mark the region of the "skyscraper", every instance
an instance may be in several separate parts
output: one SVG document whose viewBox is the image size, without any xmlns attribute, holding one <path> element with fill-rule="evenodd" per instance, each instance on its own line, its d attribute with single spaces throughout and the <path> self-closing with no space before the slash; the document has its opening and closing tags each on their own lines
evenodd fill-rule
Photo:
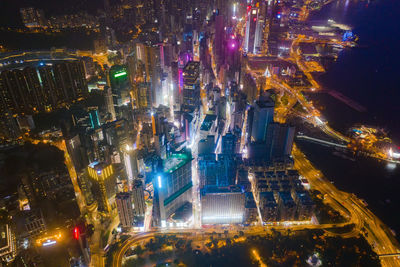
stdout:
<svg viewBox="0 0 400 267">
<path fill-rule="evenodd" d="M 230 132 L 223 136 L 222 135 L 221 152 L 222 154 L 231 155 L 232 155 L 235 153 L 236 143 L 236 136 Z"/>
<path fill-rule="evenodd" d="M 121 224 L 124 229 L 128 229 L 133 226 L 134 213 L 133 213 L 131 197 L 130 193 L 126 192 L 121 192 L 117 194 L 116 195 L 116 203 L 119 217 L 120 221 Z"/>
<path fill-rule="evenodd" d="M 171 154 L 166 160 L 163 160 L 162 169 L 160 172 L 154 174 L 153 180 L 154 190 L 154 203 L 153 207 L 154 211 L 154 222 L 158 225 L 164 226 L 168 218 L 179 208 L 187 202 L 191 202 L 192 198 L 192 169 L 191 162 L 193 157 L 188 153 Z"/>
<path fill-rule="evenodd" d="M 264 21 L 260 13 L 260 8 L 256 7 L 254 7 L 248 10 L 245 37 L 244 50 L 245 52 L 255 54 L 260 52 L 261 48 L 262 34 Z"/>
<path fill-rule="evenodd" d="M 116 120 L 116 114 L 113 99 L 112 91 L 111 87 L 107 86 L 106 86 L 104 90 L 105 102 L 107 112 L 109 115 L 109 119 L 112 121 Z"/>
<path fill-rule="evenodd" d="M 142 180 L 138 179 L 134 179 L 136 180 L 133 180 L 132 189 L 132 195 L 134 207 L 134 211 L 137 216 L 144 216 L 146 211 L 146 206 L 144 196 L 144 188 Z"/>
<path fill-rule="evenodd" d="M 191 61 L 186 64 L 183 70 L 183 109 L 188 111 L 192 111 L 200 106 L 200 62 Z"/>
<path fill-rule="evenodd" d="M 102 163 L 94 162 L 88 165 L 88 174 L 92 181 L 92 189 L 94 197 L 98 203 L 99 209 L 109 213 L 113 207 L 115 200 L 116 189 L 115 188 L 116 180 L 114 174 L 113 168 L 111 164 Z"/>
<path fill-rule="evenodd" d="M 224 29 L 224 16 L 222 15 L 217 15 L 215 19 L 215 27 L 214 48 L 214 55 L 216 59 L 217 68 L 223 64 L 224 62 L 224 50 L 225 52 L 224 45 L 225 34 Z"/>
<path fill-rule="evenodd" d="M 286 124 L 272 123 L 268 127 L 266 136 L 267 158 L 270 160 L 278 158 L 282 158 L 291 154 L 291 153 L 295 131 L 295 127 Z"/>
<path fill-rule="evenodd" d="M 109 72 L 109 79 L 112 92 L 113 102 L 116 115 L 117 119 L 121 117 L 121 107 L 124 105 L 130 105 L 130 95 L 131 87 L 127 70 L 126 66 L 120 65 L 114 65 Z"/>
<path fill-rule="evenodd" d="M 254 106 L 253 116 L 252 120 L 251 137 L 251 141 L 258 142 L 263 142 L 265 141 L 268 125 L 273 122 L 274 110 L 274 103 L 272 100 L 268 99 L 267 101 L 257 101 Z"/>
</svg>

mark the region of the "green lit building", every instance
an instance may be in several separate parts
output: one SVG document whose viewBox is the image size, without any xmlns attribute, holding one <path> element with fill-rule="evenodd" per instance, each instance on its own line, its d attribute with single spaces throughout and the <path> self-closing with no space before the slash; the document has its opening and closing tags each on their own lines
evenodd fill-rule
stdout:
<svg viewBox="0 0 400 267">
<path fill-rule="evenodd" d="M 117 118 L 121 117 L 120 115 L 121 107 L 125 105 L 130 105 L 130 99 L 131 85 L 129 79 L 128 72 L 126 66 L 122 65 L 115 65 L 110 68 L 109 74 L 109 81 L 111 89 L 112 95 L 112 100 Z"/>
<path fill-rule="evenodd" d="M 162 170 L 154 175 L 153 182 L 155 199 L 154 202 L 154 210 L 153 218 L 156 225 L 160 226 L 164 226 L 171 215 L 178 209 L 188 202 L 192 202 L 192 168 L 191 164 L 192 158 L 190 153 L 178 153 L 170 155 L 167 159 L 163 160 Z"/>
</svg>

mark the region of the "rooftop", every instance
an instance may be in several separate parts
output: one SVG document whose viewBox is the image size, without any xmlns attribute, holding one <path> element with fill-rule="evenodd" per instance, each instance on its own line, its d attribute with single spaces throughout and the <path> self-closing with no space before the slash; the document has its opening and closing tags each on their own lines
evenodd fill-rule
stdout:
<svg viewBox="0 0 400 267">
<path fill-rule="evenodd" d="M 242 191 L 240 187 L 236 186 L 224 187 L 211 186 L 203 189 L 202 192 L 204 194 L 221 194 L 238 193 L 242 193 Z"/>
<path fill-rule="evenodd" d="M 167 173 L 171 173 L 183 166 L 192 160 L 192 157 L 187 154 L 183 153 L 178 153 L 180 154 L 173 154 L 163 161 L 163 172 Z"/>
<path fill-rule="evenodd" d="M 290 192 L 286 191 L 282 191 L 278 193 L 283 202 L 283 203 L 285 206 L 288 205 L 294 205 L 294 202 L 291 196 Z"/>
<path fill-rule="evenodd" d="M 183 70 L 184 74 L 193 75 L 198 75 L 199 73 L 199 71 L 200 63 L 196 61 L 191 61 L 187 63 Z"/>
<path fill-rule="evenodd" d="M 211 126 L 215 120 L 216 120 L 217 116 L 212 114 L 207 114 L 205 117 L 203 122 L 201 126 L 201 130 L 205 131 L 209 131 L 211 127 Z"/>
</svg>

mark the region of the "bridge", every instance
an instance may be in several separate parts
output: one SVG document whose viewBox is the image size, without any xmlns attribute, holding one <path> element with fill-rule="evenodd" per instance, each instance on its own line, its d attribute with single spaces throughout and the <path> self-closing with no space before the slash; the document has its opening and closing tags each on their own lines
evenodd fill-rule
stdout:
<svg viewBox="0 0 400 267">
<path fill-rule="evenodd" d="M 347 146 L 345 145 L 332 142 L 316 138 L 307 136 L 305 135 L 297 135 L 298 140 L 299 139 L 302 139 L 310 141 L 316 143 L 330 147 L 336 147 L 343 148 L 347 148 Z"/>
<path fill-rule="evenodd" d="M 379 258 L 383 258 L 396 257 L 400 258 L 400 253 L 393 253 L 389 254 L 382 254 L 378 255 Z"/>
</svg>

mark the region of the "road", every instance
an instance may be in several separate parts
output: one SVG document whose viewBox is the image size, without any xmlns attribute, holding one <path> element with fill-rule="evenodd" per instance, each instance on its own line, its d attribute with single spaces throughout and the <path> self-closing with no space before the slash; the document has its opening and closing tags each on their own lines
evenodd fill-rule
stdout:
<svg viewBox="0 0 400 267">
<path fill-rule="evenodd" d="M 328 203 L 342 214 L 348 214 L 350 217 L 350 222 L 354 223 L 355 225 L 354 229 L 349 233 L 344 234 L 343 237 L 347 237 L 354 236 L 354 234 L 362 234 L 363 229 L 368 234 L 364 234 L 364 237 L 378 255 L 385 255 L 396 254 L 391 257 L 381 257 L 381 263 L 383 267 L 390 266 L 400 266 L 400 261 L 396 256 L 400 251 L 398 244 L 391 235 L 390 230 L 369 210 L 365 206 L 354 194 L 350 194 L 339 190 L 323 176 L 321 172 L 316 169 L 306 158 L 304 154 L 294 145 L 292 153 L 295 163 L 295 168 L 298 169 L 300 174 L 308 180 L 312 188 L 321 192 L 325 197 Z"/>
<path fill-rule="evenodd" d="M 199 238 L 204 240 L 209 239 L 211 234 L 219 233 L 223 234 L 226 228 L 216 226 L 216 227 L 204 229 L 167 229 L 157 230 L 136 234 L 127 239 L 114 254 L 112 267 L 121 267 L 125 253 L 127 252 L 129 248 L 144 240 L 153 238 L 157 235 L 167 235 L 165 234 L 183 236 L 186 238 Z M 288 230 L 295 231 L 301 231 L 307 229 L 311 230 L 320 229 L 325 230 L 330 228 L 346 226 L 350 224 L 348 223 L 330 224 L 304 224 L 288 225 L 283 223 L 261 227 L 262 226 L 240 227 L 231 227 L 227 235 L 232 236 L 237 235 L 239 231 L 243 231 L 245 236 L 260 235 L 272 234 L 275 231 L 282 231 L 284 232 Z M 327 235 L 341 236 L 343 234 L 327 233 Z M 352 233 L 348 236 L 355 236 L 359 233 L 354 234 Z"/>
</svg>

